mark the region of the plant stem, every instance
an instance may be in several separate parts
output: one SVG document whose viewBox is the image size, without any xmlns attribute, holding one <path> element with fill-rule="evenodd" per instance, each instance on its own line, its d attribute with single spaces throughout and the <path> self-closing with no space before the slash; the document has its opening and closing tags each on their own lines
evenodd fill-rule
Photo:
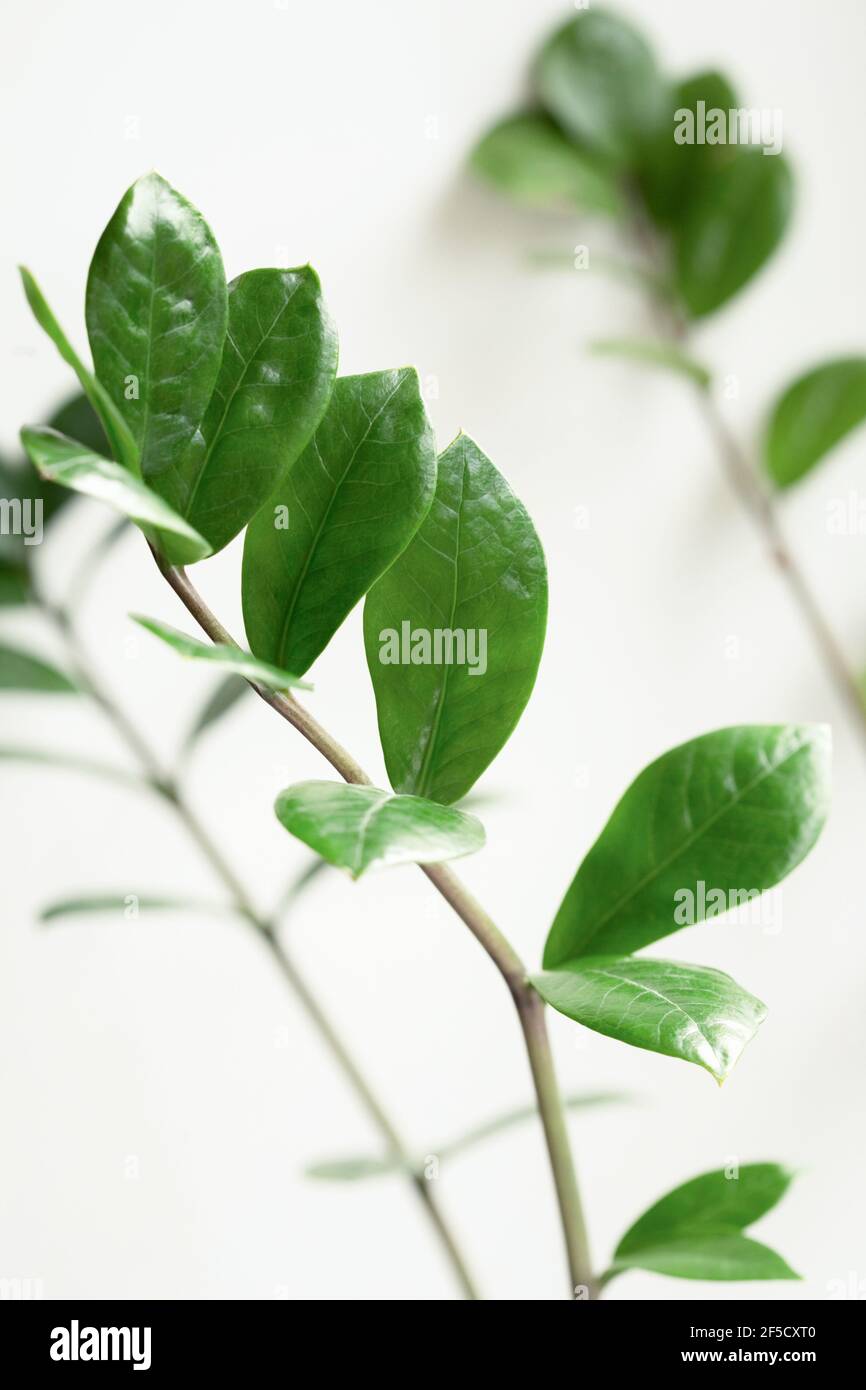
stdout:
<svg viewBox="0 0 866 1390">
<path fill-rule="evenodd" d="M 260 915 L 237 876 L 175 782 L 164 776 L 156 755 L 120 706 L 106 693 L 91 667 L 68 611 L 40 599 L 41 607 L 57 626 L 66 644 L 73 673 L 139 761 L 149 783 L 170 806 L 228 894 L 238 915 L 254 929 L 340 1068 L 390 1151 L 399 1160 L 401 1168 L 409 1173 L 414 1188 L 438 1236 L 463 1295 L 472 1301 L 480 1297 L 459 1247 L 429 1183 L 423 1174 L 413 1169 L 410 1152 L 340 1036 L 280 940 L 276 921 Z"/>
<path fill-rule="evenodd" d="M 730 486 L 758 529 L 836 688 L 854 716 L 862 737 L 866 740 L 866 705 L 859 683 L 810 583 L 785 537 L 773 497 L 737 440 L 710 389 L 697 385 L 697 391 L 701 412 L 717 446 L 719 457 Z M 689 325 L 671 293 L 661 288 L 665 280 L 660 277 L 650 303 L 657 329 L 664 339 L 683 348 L 688 348 L 691 335 Z M 635 236 L 645 254 L 654 262 L 659 258 L 658 244 L 645 216 L 639 211 L 635 217 Z"/>
<path fill-rule="evenodd" d="M 510 943 L 449 867 L 440 864 L 418 865 L 487 952 L 507 984 L 519 1016 L 550 1161 L 558 1203 L 573 1298 L 596 1297 L 597 1290 L 592 1273 L 586 1231 L 562 1103 L 547 1034 L 544 1003 L 530 983 L 525 966 Z M 282 695 L 249 682 L 254 690 L 313 745 L 348 783 L 370 785 L 372 781 L 361 766 L 291 695 Z M 237 646 L 233 638 L 208 607 L 182 568 L 169 565 L 154 551 L 154 557 L 162 574 L 197 623 L 213 642 Z"/>
</svg>

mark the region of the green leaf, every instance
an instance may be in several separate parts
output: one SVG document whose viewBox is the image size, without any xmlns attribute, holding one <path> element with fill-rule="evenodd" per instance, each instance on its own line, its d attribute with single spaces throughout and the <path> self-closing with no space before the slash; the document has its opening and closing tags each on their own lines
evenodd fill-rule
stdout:
<svg viewBox="0 0 866 1390">
<path fill-rule="evenodd" d="M 340 378 L 321 424 L 281 489 L 248 527 L 243 560 L 243 610 L 248 641 L 255 654 L 304 673 L 323 650 L 356 603 L 409 543 L 430 505 L 435 483 L 435 447 L 414 368 Z"/>
<path fill-rule="evenodd" d="M 123 197 L 99 241 L 89 271 L 86 295 L 86 321 L 97 377 L 128 424 L 139 451 L 142 477 L 174 505 L 175 471 L 200 424 L 217 378 L 227 326 L 227 291 L 221 257 L 209 227 L 199 213 L 157 173 L 150 173 L 133 184 Z"/>
<path fill-rule="evenodd" d="M 470 438 L 461 434 L 439 458 L 438 484 L 431 509 L 407 550 L 367 595 L 364 618 L 366 655 L 377 702 L 379 730 L 389 778 L 394 789 L 445 803 L 457 801 L 467 793 L 507 741 L 531 695 L 543 646 L 547 606 L 547 578 L 543 550 L 530 518 L 497 470 Z"/>
<path fill-rule="evenodd" d="M 286 479 L 286 474 L 318 426 L 333 390 L 337 363 L 337 334 L 324 308 L 318 276 L 309 266 L 292 270 L 256 269 L 240 276 L 230 284 L 228 333 L 216 385 L 199 431 L 175 468 L 152 477 L 153 486 L 193 525 L 207 537 L 216 553 L 236 535 Z"/>
<path fill-rule="evenodd" d="M 562 968 L 532 976 L 532 982 L 545 1001 L 561 1013 L 595 1031 L 637 1047 L 684 1060 L 703 1067 L 721 1083 L 729 1073 L 766 1015 L 766 1006 L 719 970 L 661 960 L 629 957 L 621 960 L 602 957 L 565 962 Z"/>
<path fill-rule="evenodd" d="M 526 112 L 508 117 L 497 123 L 481 140 L 472 153 L 471 164 L 476 173 L 516 201 L 534 206 L 564 203 L 611 214 L 621 213 L 623 200 L 618 184 L 605 170 L 595 164 L 564 136 L 554 123 L 542 113 Z"/>
<path fill-rule="evenodd" d="M 722 111 L 727 115 L 730 110 L 739 108 L 739 98 L 727 77 L 716 71 L 704 71 L 687 78 L 675 86 L 671 94 L 667 119 L 659 127 L 642 151 L 639 175 L 641 189 L 649 212 L 658 223 L 668 226 L 678 223 L 684 218 L 702 180 L 709 179 L 736 154 L 736 148 L 726 144 L 699 143 L 698 138 L 680 144 L 676 135 L 681 131 L 698 136 L 698 127 L 688 130 L 689 111 L 693 122 L 698 119 L 698 103 L 703 102 L 703 112 Z"/>
<path fill-rule="evenodd" d="M 393 795 L 374 787 L 310 781 L 287 788 L 278 796 L 274 809 L 282 826 L 333 865 L 348 870 L 356 879 L 373 866 L 439 862 L 477 851 L 486 842 L 483 826 L 474 816 L 413 796 Z"/>
<path fill-rule="evenodd" d="M 101 457 L 73 441 L 45 427 L 25 427 L 21 432 L 22 442 L 35 467 L 44 479 L 105 502 L 137 524 L 149 536 L 155 532 L 160 542 L 168 535 L 174 536 L 176 552 L 191 561 L 203 558 L 211 553 L 208 543 L 143 482 L 118 463 Z"/>
<path fill-rule="evenodd" d="M 766 156 L 759 147 L 736 146 L 729 161 L 701 183 L 675 233 L 675 265 L 677 286 L 688 310 L 695 317 L 712 313 L 738 292 L 766 262 L 782 239 L 790 217 L 793 198 L 793 181 L 789 166 L 782 155 Z"/>
<path fill-rule="evenodd" d="M 783 879 L 811 850 L 825 821 L 829 802 L 830 732 L 826 726 L 738 726 L 707 734 L 676 747 L 649 765 L 627 789 L 598 839 L 583 860 L 558 912 L 545 947 L 544 965 L 548 970 L 581 956 L 627 955 L 685 926 L 736 907 Z"/>
<path fill-rule="evenodd" d="M 225 906 L 187 898 L 138 894 L 119 893 L 115 894 L 103 894 L 59 900 L 46 905 L 40 910 L 39 919 L 43 924 L 74 916 L 84 916 L 108 914 L 137 917 L 139 912 L 158 911 L 190 911 L 211 914 L 223 914 L 232 910 Z"/>
<path fill-rule="evenodd" d="M 24 747 L 0 746 L 0 761 L 17 762 L 54 767 L 95 776 L 114 782 L 151 791 L 155 790 L 154 783 L 140 775 L 91 760 L 59 752 Z"/>
<path fill-rule="evenodd" d="M 626 1232 L 615 1252 L 610 1275 L 631 1268 L 640 1268 L 677 1277 L 712 1280 L 787 1279 L 799 1278 L 779 1255 L 740 1233 L 774 1206 L 786 1192 L 793 1176 L 779 1165 L 768 1163 L 744 1165 L 729 1176 L 724 1169 L 704 1174 L 678 1187 L 659 1200 Z"/>
<path fill-rule="evenodd" d="M 110 452 L 111 446 L 101 422 L 87 396 L 81 392 L 76 392 L 65 400 L 54 412 L 47 422 L 48 426 L 57 432 L 65 435 L 84 445 L 93 452 L 104 455 Z M 58 496 L 64 498 L 69 495 L 58 489 Z"/>
<path fill-rule="evenodd" d="M 203 642 L 169 626 L 140 615 L 130 614 L 134 621 L 170 646 L 183 657 L 203 661 L 269 689 L 281 691 L 294 687 L 310 690 L 311 686 L 287 672 L 260 660 L 240 648 L 225 644 Z"/>
<path fill-rule="evenodd" d="M 486 1121 L 460 1136 L 440 1145 L 433 1150 L 440 1158 L 465 1152 L 480 1143 L 512 1128 L 538 1119 L 538 1107 L 534 1103 L 516 1108 Z M 626 1094 L 615 1092 L 583 1092 L 562 1095 L 562 1106 L 569 1111 L 578 1111 L 620 1102 L 630 1099 Z"/>
<path fill-rule="evenodd" d="M 19 559 L 3 553 L 0 557 L 0 607 L 20 605 L 28 602 L 31 596 L 29 572 L 23 556 Z"/>
<path fill-rule="evenodd" d="M 233 674 L 223 677 L 201 709 L 186 735 L 182 750 L 185 754 L 191 750 L 208 728 L 228 713 L 251 688 L 242 677 Z"/>
<path fill-rule="evenodd" d="M 49 664 L 27 652 L 2 644 L 0 648 L 0 690 L 54 693 L 78 693 L 78 687 L 64 674 Z"/>
<path fill-rule="evenodd" d="M 658 71 L 653 53 L 642 35 L 626 21 L 611 13 L 592 9 L 581 13 L 555 32 L 543 47 L 535 67 L 536 86 L 543 104 L 554 118 L 579 145 L 618 170 L 634 165 L 644 144 L 667 114 L 669 101 L 668 87 Z"/>
<path fill-rule="evenodd" d="M 85 394 L 102 422 L 114 458 L 134 473 L 139 470 L 138 450 L 132 434 L 107 391 L 85 366 L 68 341 L 31 273 L 23 266 L 19 268 L 26 297 L 36 320 L 56 346 L 61 356 L 74 371 Z"/>
<path fill-rule="evenodd" d="M 613 339 L 599 339 L 590 344 L 590 351 L 596 355 L 619 356 L 650 366 L 669 370 L 690 379 L 703 389 L 707 389 L 711 382 L 711 374 L 701 363 L 676 345 L 659 340 Z"/>
<path fill-rule="evenodd" d="M 769 424 L 765 445 L 766 467 L 775 484 L 782 489 L 799 480 L 841 440 L 866 419 L 866 357 L 849 357 L 827 362 L 798 377 L 776 402 Z"/>
</svg>

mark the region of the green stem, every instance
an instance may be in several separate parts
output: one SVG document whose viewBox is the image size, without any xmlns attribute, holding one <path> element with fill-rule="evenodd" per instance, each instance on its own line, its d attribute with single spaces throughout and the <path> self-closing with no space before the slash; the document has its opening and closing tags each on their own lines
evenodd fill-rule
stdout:
<svg viewBox="0 0 866 1390">
<path fill-rule="evenodd" d="M 41 599 L 39 604 L 56 625 L 66 644 L 72 669 L 80 685 L 110 721 L 140 763 L 148 781 L 172 809 L 226 891 L 238 915 L 253 928 L 332 1055 L 392 1154 L 404 1170 L 412 1167 L 410 1151 L 338 1033 L 279 938 L 276 922 L 259 914 L 241 882 L 173 780 L 166 778 L 152 749 L 123 710 L 102 687 L 89 662 L 68 611 Z M 441 1243 L 463 1295 L 471 1301 L 480 1298 L 478 1292 L 456 1240 L 427 1179 L 413 1168 L 409 1178 Z"/>
<path fill-rule="evenodd" d="M 597 1291 L 591 1268 L 587 1237 L 561 1097 L 557 1082 L 547 1033 L 544 1003 L 529 981 L 524 964 L 508 940 L 448 866 L 440 864 L 419 866 L 490 956 L 507 985 L 518 1013 L 545 1136 L 560 1215 L 573 1298 L 596 1297 Z M 327 760 L 348 783 L 371 785 L 371 780 L 359 763 L 291 696 L 282 695 L 251 683 L 253 690 L 301 733 Z M 154 550 L 154 558 L 164 577 L 197 623 L 213 642 L 237 645 L 231 635 L 211 611 L 182 568 L 170 566 Z"/>
</svg>

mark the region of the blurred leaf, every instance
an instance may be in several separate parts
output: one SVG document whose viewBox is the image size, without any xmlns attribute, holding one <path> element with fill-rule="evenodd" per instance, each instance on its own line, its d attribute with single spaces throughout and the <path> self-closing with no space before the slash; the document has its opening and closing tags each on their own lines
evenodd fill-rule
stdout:
<svg viewBox="0 0 866 1390">
<path fill-rule="evenodd" d="M 133 437 L 122 415 L 103 386 L 88 370 L 75 352 L 59 325 L 30 272 L 24 267 L 19 267 L 26 297 L 36 320 L 56 346 L 63 360 L 73 368 L 86 395 L 102 422 L 115 459 L 135 474 L 139 471 L 138 451 Z"/>
<path fill-rule="evenodd" d="M 543 206 L 560 203 L 612 214 L 621 214 L 623 201 L 617 181 L 583 154 L 545 114 L 529 112 L 507 117 L 495 125 L 481 140 L 472 153 L 471 164 L 476 173 L 516 201 L 534 206 Z"/>
<path fill-rule="evenodd" d="M 230 913 L 231 909 L 223 905 L 185 898 L 165 897 L 134 893 L 118 894 L 98 894 L 88 897 L 78 897 L 61 900 L 45 905 L 39 912 L 39 921 L 46 923 L 70 917 L 109 914 L 129 917 L 132 908 L 132 916 L 137 917 L 141 911 L 190 911 L 198 913 L 221 914 Z"/>
<path fill-rule="evenodd" d="M 669 112 L 669 93 L 648 43 L 636 28 L 614 14 L 593 9 L 582 12 L 555 32 L 543 47 L 536 64 L 535 79 L 542 103 L 565 131 L 585 149 L 619 170 L 635 165 L 641 149 Z"/>
<path fill-rule="evenodd" d="M 65 675 L 51 665 L 27 652 L 2 644 L 0 648 L 0 690 L 54 693 L 78 693 L 78 687 Z"/>
<path fill-rule="evenodd" d="M 677 143 L 676 134 L 682 117 L 677 113 L 691 112 L 697 120 L 698 103 L 703 102 L 703 111 L 720 110 L 724 112 L 739 108 L 739 99 L 727 76 L 716 71 L 705 71 L 686 78 L 672 90 L 667 118 L 658 128 L 642 150 L 639 177 L 645 203 L 652 217 L 662 225 L 676 224 L 684 218 L 702 180 L 711 178 L 736 155 L 736 148 L 725 144 Z"/>
<path fill-rule="evenodd" d="M 84 758 L 50 750 L 43 750 L 26 747 L 0 746 L 0 761 L 25 763 L 49 766 L 96 776 L 135 787 L 154 790 L 153 783 L 140 775 Z"/>
<path fill-rule="evenodd" d="M 462 1153 L 480 1143 L 509 1129 L 537 1119 L 538 1111 L 535 1103 L 519 1107 L 493 1118 L 438 1147 L 433 1151 L 441 1157 Z M 588 1092 L 562 1095 L 561 1102 L 565 1110 L 582 1110 L 626 1101 L 630 1098 L 625 1093 L 613 1092 Z"/>
<path fill-rule="evenodd" d="M 474 816 L 413 796 L 394 795 L 373 787 L 308 780 L 285 789 L 276 800 L 275 813 L 282 826 L 336 867 L 347 868 L 356 880 L 371 867 L 413 863 L 434 863 L 472 853 L 483 847 L 485 836 L 483 826 Z"/>
<path fill-rule="evenodd" d="M 468 436 L 461 434 L 440 457 L 435 501 L 410 545 L 368 594 L 364 614 L 366 657 L 376 697 L 380 736 L 390 783 L 396 789 L 448 804 L 465 796 L 511 735 L 531 694 L 543 648 L 547 607 L 547 579 L 544 553 L 529 516 L 495 467 Z M 434 643 L 437 632 L 441 637 L 439 663 Z M 459 660 L 461 639 L 465 660 Z"/>
<path fill-rule="evenodd" d="M 790 219 L 793 197 L 793 181 L 789 166 L 781 155 L 767 156 L 757 147 L 737 146 L 730 159 L 709 178 L 702 180 L 675 234 L 675 258 L 677 286 L 688 310 L 695 317 L 712 313 L 738 292 L 766 262 L 780 242 Z"/>
<path fill-rule="evenodd" d="M 195 208 L 154 171 L 137 180 L 124 195 L 98 242 L 89 270 L 86 295 L 86 321 L 97 377 L 127 424 L 137 448 L 142 476 L 179 513 L 187 514 L 174 486 L 180 461 L 201 422 L 217 378 L 227 325 L 227 290 L 220 253 L 209 227 Z M 182 562 L 181 555 L 172 553 L 171 559 Z"/>
<path fill-rule="evenodd" d="M 218 684 L 197 715 L 184 740 L 183 751 L 187 752 L 191 749 L 207 729 L 230 711 L 250 689 L 245 679 L 237 675 L 227 675 Z"/>
<path fill-rule="evenodd" d="M 22 443 L 43 478 L 107 503 L 134 522 L 148 535 L 156 531 L 160 539 L 170 534 L 176 538 L 176 552 L 185 554 L 188 560 L 203 558 L 211 552 L 207 542 L 170 508 L 166 502 L 123 466 L 89 451 L 74 441 L 43 427 L 25 427 L 21 432 Z"/>
<path fill-rule="evenodd" d="M 28 568 L 23 558 L 23 548 L 20 559 L 16 559 L 11 552 L 0 554 L 0 607 L 18 605 L 27 603 L 31 597 L 29 573 Z"/>
<path fill-rule="evenodd" d="M 768 472 L 777 486 L 784 488 L 799 480 L 841 440 L 866 419 L 866 357 L 848 357 L 824 363 L 796 379 L 776 402 L 769 424 L 765 446 L 765 459 Z"/>
<path fill-rule="evenodd" d="M 102 424 L 85 393 L 76 392 L 60 405 L 47 422 L 50 428 L 77 441 L 93 452 L 100 454 L 109 453 L 110 445 Z"/>
<path fill-rule="evenodd" d="M 548 1004 L 571 1019 L 595 1031 L 637 1047 L 680 1059 L 702 1066 L 721 1084 L 766 1015 L 766 1006 L 719 970 L 661 960 L 630 957 L 620 960 L 600 956 L 563 963 L 562 968 L 532 976 L 532 983 Z"/>
<path fill-rule="evenodd" d="M 285 887 L 279 899 L 275 912 L 276 917 L 282 917 L 297 901 L 303 894 L 307 888 L 323 871 L 329 867 L 327 860 L 316 855 L 310 861 L 300 872 L 294 874 Z"/>
<path fill-rule="evenodd" d="M 703 365 L 686 352 L 674 345 L 660 340 L 610 339 L 600 339 L 590 344 L 590 351 L 596 355 L 619 356 L 650 366 L 669 370 L 690 379 L 704 390 L 711 384 L 711 374 Z"/>
<path fill-rule="evenodd" d="M 641 1268 L 675 1277 L 714 1280 L 789 1279 L 800 1278 L 777 1253 L 742 1235 L 742 1230 L 760 1218 L 784 1196 L 793 1176 L 777 1164 L 760 1163 L 742 1166 L 730 1176 L 725 1169 L 707 1173 L 676 1188 L 651 1207 L 626 1233 L 618 1245 L 607 1279 L 629 1268 Z"/>
<path fill-rule="evenodd" d="M 239 648 L 225 644 L 205 643 L 174 628 L 143 616 L 130 614 L 134 621 L 170 646 L 183 657 L 203 661 L 267 688 L 280 691 L 294 687 L 309 690 L 311 685 L 298 679 L 289 673 L 260 660 Z"/>
<path fill-rule="evenodd" d="M 414 368 L 338 378 L 328 409 L 309 446 L 295 464 L 280 491 L 248 526 L 243 562 L 243 610 L 247 636 L 253 652 L 304 674 L 360 599 L 409 543 L 430 505 L 436 478 L 435 445 Z"/>
<path fill-rule="evenodd" d="M 627 789 L 599 837 L 585 857 L 559 909 L 544 950 L 544 967 L 549 970 L 585 956 L 626 955 L 703 917 L 716 915 L 783 880 L 812 848 L 826 819 L 830 790 L 830 730 L 825 726 L 739 726 L 707 734 L 674 748 L 649 765 Z"/>
</svg>

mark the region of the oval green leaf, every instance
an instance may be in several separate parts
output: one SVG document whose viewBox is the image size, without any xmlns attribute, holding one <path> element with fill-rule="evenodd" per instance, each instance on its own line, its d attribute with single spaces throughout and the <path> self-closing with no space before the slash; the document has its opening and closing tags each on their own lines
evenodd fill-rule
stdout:
<svg viewBox="0 0 866 1390">
<path fill-rule="evenodd" d="M 440 457 L 434 503 L 412 542 L 366 598 L 364 621 L 366 656 L 376 697 L 380 736 L 389 778 L 394 789 L 447 804 L 466 795 L 508 739 L 531 695 L 543 647 L 547 607 L 547 578 L 543 550 L 530 518 L 495 467 L 468 436 L 460 435 Z"/>
<path fill-rule="evenodd" d="M 485 845 L 484 827 L 474 816 L 413 796 L 395 795 L 373 787 L 310 781 L 291 786 L 278 796 L 274 809 L 282 826 L 334 866 L 347 869 L 356 879 L 373 866 L 439 862 L 475 852 Z"/>
<path fill-rule="evenodd" d="M 220 254 L 211 230 L 198 211 L 154 171 L 137 180 L 124 195 L 99 240 L 89 270 L 86 294 L 86 321 L 97 377 L 128 425 L 139 450 L 142 475 L 176 510 L 173 475 L 203 416 L 217 378 L 227 324 L 227 288 Z"/>
<path fill-rule="evenodd" d="M 637 1047 L 687 1061 L 702 1067 L 721 1083 L 729 1073 L 766 1015 L 766 1006 L 722 972 L 714 969 L 655 959 L 629 957 L 621 960 L 602 957 L 566 962 L 562 968 L 532 976 L 532 983 L 539 993 L 557 1011 L 595 1031 Z"/>
<path fill-rule="evenodd" d="M 98 455 L 47 427 L 25 427 L 21 432 L 22 442 L 31 460 L 42 478 L 106 503 L 134 522 L 150 537 L 155 535 L 161 546 L 167 535 L 172 537 L 176 554 L 186 562 L 202 559 L 211 553 L 209 544 L 140 479 L 119 464 Z"/>
<path fill-rule="evenodd" d="M 782 489 L 799 480 L 839 442 L 866 419 L 866 357 L 848 357 L 824 363 L 796 379 L 777 401 L 770 420 L 765 445 L 766 467 L 775 484 Z"/>
<path fill-rule="evenodd" d="M 435 446 L 414 368 L 339 378 L 320 426 L 277 494 L 251 523 L 245 540 L 242 583 L 244 623 L 251 649 L 263 658 L 305 673 L 356 604 L 409 543 L 430 505 L 436 478 Z"/>
<path fill-rule="evenodd" d="M 725 75 L 715 71 L 704 71 L 687 78 L 675 86 L 671 94 L 669 114 L 642 151 L 639 173 L 640 186 L 648 211 L 657 222 L 666 226 L 675 225 L 684 219 L 702 181 L 711 177 L 733 156 L 730 145 L 705 143 L 707 131 L 698 125 L 699 103 L 703 103 L 702 115 L 712 111 L 728 112 L 739 108 L 739 100 L 732 85 Z"/>
<path fill-rule="evenodd" d="M 202 661 L 266 688 L 281 691 L 294 687 L 308 690 L 312 687 L 290 673 L 258 659 L 242 649 L 226 644 L 203 642 L 172 627 L 140 615 L 130 614 L 134 621 L 160 639 L 185 658 Z"/>
<path fill-rule="evenodd" d="M 52 693 L 78 693 L 78 687 L 69 677 L 48 663 L 28 652 L 2 644 L 0 648 L 0 690 Z"/>
<path fill-rule="evenodd" d="M 617 181 L 580 151 L 546 115 L 527 111 L 499 121 L 481 140 L 471 155 L 471 166 L 477 174 L 516 201 L 532 206 L 573 205 L 593 211 L 616 214 L 622 211 L 622 197 Z"/>
<path fill-rule="evenodd" d="M 626 955 L 685 926 L 741 905 L 787 876 L 812 848 L 827 816 L 830 788 L 830 732 L 826 726 L 739 726 L 704 735 L 669 751 L 647 767 L 626 791 L 595 844 L 583 860 L 557 914 L 545 947 L 544 966 L 549 969 L 584 955 Z"/>
</svg>

